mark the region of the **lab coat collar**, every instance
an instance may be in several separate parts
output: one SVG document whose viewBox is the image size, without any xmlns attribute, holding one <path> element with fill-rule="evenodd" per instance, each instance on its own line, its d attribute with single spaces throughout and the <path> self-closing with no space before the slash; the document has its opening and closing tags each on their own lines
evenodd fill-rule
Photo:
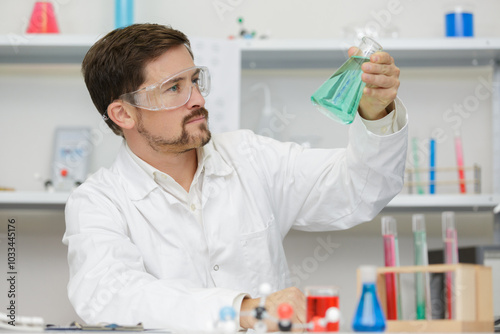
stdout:
<svg viewBox="0 0 500 334">
<path fill-rule="evenodd" d="M 116 171 L 122 176 L 125 188 L 128 195 L 131 200 L 140 200 L 144 198 L 159 186 L 150 175 L 136 163 L 127 151 L 125 141 L 123 141 L 112 170 Z M 234 169 L 226 162 L 216 150 L 212 140 L 197 151 L 199 160 L 198 168 L 204 168 L 205 176 L 213 175 L 223 177 L 232 173 Z"/>
<path fill-rule="evenodd" d="M 158 187 L 153 178 L 148 175 L 146 171 L 139 166 L 133 159 L 127 151 L 125 141 L 123 141 L 112 169 L 110 169 L 120 174 L 126 192 L 131 200 L 140 200 L 147 196 L 152 191 Z"/>
<path fill-rule="evenodd" d="M 206 145 L 198 149 L 198 158 L 203 161 L 203 165 L 205 169 L 205 175 L 226 176 L 232 173 L 234 170 L 222 157 L 219 152 L 215 149 L 213 138 Z"/>
</svg>

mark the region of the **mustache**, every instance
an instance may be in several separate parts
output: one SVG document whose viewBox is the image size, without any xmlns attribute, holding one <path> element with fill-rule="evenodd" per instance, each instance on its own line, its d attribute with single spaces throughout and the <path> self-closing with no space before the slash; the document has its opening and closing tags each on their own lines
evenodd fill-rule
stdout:
<svg viewBox="0 0 500 334">
<path fill-rule="evenodd" d="M 190 121 L 195 118 L 202 116 L 206 119 L 208 120 L 208 111 L 203 107 L 194 111 L 190 114 L 184 117 L 183 121 L 183 125 L 187 124 Z"/>
</svg>

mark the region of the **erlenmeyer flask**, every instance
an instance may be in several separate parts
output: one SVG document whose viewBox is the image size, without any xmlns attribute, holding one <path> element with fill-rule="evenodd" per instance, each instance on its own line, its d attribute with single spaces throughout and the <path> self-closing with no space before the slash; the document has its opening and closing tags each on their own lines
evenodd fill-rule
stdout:
<svg viewBox="0 0 500 334">
<path fill-rule="evenodd" d="M 57 23 L 53 6 L 50 1 L 36 1 L 34 7 L 30 20 L 26 33 L 59 33 L 59 29 Z"/>
<path fill-rule="evenodd" d="M 363 285 L 361 295 L 359 301 L 352 323 L 352 329 L 356 332 L 383 332 L 386 326 L 386 322 L 384 314 L 377 296 L 376 287 L 376 267 L 372 266 L 361 266 L 360 268 L 361 280 Z"/>
<path fill-rule="evenodd" d="M 368 62 L 371 54 L 383 49 L 377 42 L 367 36 L 363 37 L 358 51 L 352 56 L 324 83 L 319 88 L 311 97 L 312 104 L 317 106 L 318 110 L 329 117 L 341 123 L 346 124 L 352 123 L 355 117 L 365 84 L 361 79 L 362 72 L 361 67 L 363 63 Z"/>
</svg>

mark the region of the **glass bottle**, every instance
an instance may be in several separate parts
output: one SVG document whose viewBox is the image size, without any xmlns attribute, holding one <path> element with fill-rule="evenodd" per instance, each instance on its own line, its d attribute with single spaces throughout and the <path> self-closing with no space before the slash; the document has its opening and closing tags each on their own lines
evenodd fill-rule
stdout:
<svg viewBox="0 0 500 334">
<path fill-rule="evenodd" d="M 355 117 L 365 84 L 361 79 L 362 72 L 361 67 L 362 64 L 369 61 L 370 55 L 383 49 L 377 42 L 370 38 L 365 36 L 358 48 L 358 51 L 347 60 L 328 80 L 323 83 L 311 97 L 312 104 L 317 106 L 318 110 L 329 117 L 343 124 L 348 124 L 352 123 Z"/>
<path fill-rule="evenodd" d="M 377 296 L 376 287 L 376 266 L 361 266 L 360 270 L 362 285 L 362 290 L 358 305 L 355 314 L 353 318 L 352 327 L 353 330 L 359 332 L 381 332 L 385 330 L 386 322 L 384 314 Z"/>
</svg>

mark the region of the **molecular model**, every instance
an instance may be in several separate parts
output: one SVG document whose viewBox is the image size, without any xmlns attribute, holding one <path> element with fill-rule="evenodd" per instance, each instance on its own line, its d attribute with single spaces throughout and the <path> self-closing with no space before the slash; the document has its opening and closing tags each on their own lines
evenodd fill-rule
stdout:
<svg viewBox="0 0 500 334">
<path fill-rule="evenodd" d="M 265 308 L 266 297 L 271 293 L 271 286 L 268 284 L 262 284 L 259 289 L 261 296 L 259 305 L 252 311 L 242 313 L 243 316 L 252 316 L 257 320 L 254 326 L 254 330 L 258 333 L 265 333 L 267 330 L 267 326 L 264 320 L 268 320 L 277 323 L 278 327 L 281 332 L 289 332 L 293 329 L 300 328 L 316 332 L 324 332 L 328 323 L 335 323 L 339 321 L 340 315 L 338 308 L 334 307 L 330 307 L 326 312 L 325 317 L 314 317 L 309 323 L 301 324 L 293 324 L 291 319 L 294 313 L 292 306 L 287 303 L 283 303 L 278 306 L 278 319 L 270 315 Z M 217 331 L 226 334 L 237 332 L 237 326 L 235 321 L 236 315 L 236 311 L 231 307 L 223 307 L 220 311 L 220 318 L 216 327 Z"/>
<path fill-rule="evenodd" d="M 235 36 L 229 36 L 230 40 L 238 37 L 244 39 L 256 39 L 254 38 L 264 39 L 269 38 L 269 33 L 258 36 L 256 31 L 254 30 L 250 31 L 244 27 L 244 18 L 240 16 L 237 20 L 238 25 L 239 24 L 240 28 L 239 33 Z"/>
</svg>

